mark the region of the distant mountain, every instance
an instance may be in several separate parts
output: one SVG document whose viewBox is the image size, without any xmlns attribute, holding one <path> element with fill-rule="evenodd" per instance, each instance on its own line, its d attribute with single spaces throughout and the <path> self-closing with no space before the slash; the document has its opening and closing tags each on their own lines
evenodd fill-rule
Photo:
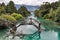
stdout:
<svg viewBox="0 0 60 40">
<path fill-rule="evenodd" d="M 24 5 L 29 11 L 33 11 L 39 8 L 39 6 L 34 6 L 28 5 Z M 15 6 L 18 10 L 21 6 L 21 5 L 15 4 Z"/>
</svg>

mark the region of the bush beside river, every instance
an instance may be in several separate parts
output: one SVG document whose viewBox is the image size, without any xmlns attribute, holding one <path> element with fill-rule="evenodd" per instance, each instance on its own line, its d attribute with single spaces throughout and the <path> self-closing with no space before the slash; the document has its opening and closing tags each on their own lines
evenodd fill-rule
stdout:
<svg viewBox="0 0 60 40">
<path fill-rule="evenodd" d="M 53 21 L 57 23 L 60 23 L 60 1 L 55 1 L 57 2 L 51 2 L 53 3 L 46 2 L 42 5 L 41 5 L 39 9 L 35 10 L 35 16 L 39 17 L 39 18 L 43 17 L 44 19 Z"/>
<path fill-rule="evenodd" d="M 30 15 L 30 13 L 24 5 L 22 5 L 17 11 L 17 7 L 16 9 L 15 5 L 13 1 L 10 1 L 6 6 L 5 3 L 0 4 L 0 28 L 3 28 L 8 26 L 6 25 L 11 26 L 12 23 L 14 23 L 14 24 L 19 20 Z"/>
</svg>

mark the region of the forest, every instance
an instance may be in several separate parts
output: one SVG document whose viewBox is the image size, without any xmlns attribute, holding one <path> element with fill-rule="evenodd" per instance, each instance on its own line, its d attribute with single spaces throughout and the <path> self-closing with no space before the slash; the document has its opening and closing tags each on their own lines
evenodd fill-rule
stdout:
<svg viewBox="0 0 60 40">
<path fill-rule="evenodd" d="M 10 24 L 14 23 L 14 24 L 19 20 L 30 15 L 30 13 L 25 6 L 22 5 L 18 10 L 17 10 L 13 1 L 10 1 L 6 6 L 5 3 L 0 4 L 0 28 L 4 28 L 8 26 L 7 25 L 9 26 Z"/>
<path fill-rule="evenodd" d="M 35 16 L 39 17 L 40 19 L 41 17 L 47 20 L 49 20 L 53 21 L 57 23 L 60 23 L 60 1 L 57 1 L 52 3 L 46 2 L 44 2 L 43 5 L 41 5 L 39 9 L 35 10 Z"/>
<path fill-rule="evenodd" d="M 25 17 L 28 17 L 29 16 L 31 12 L 29 12 L 27 8 L 23 5 L 17 10 L 17 7 L 16 9 L 15 5 L 13 1 L 10 1 L 6 6 L 5 3 L 0 4 L 0 28 L 2 28 L 7 27 L 13 23 L 16 24 L 17 21 Z M 35 16 L 37 16 L 39 18 L 43 18 L 47 20 L 50 20 L 59 24 L 60 24 L 60 1 L 55 1 L 57 2 L 48 3 L 50 2 L 44 2 L 43 5 L 40 6 L 38 10 L 37 8 L 34 12 Z"/>
</svg>

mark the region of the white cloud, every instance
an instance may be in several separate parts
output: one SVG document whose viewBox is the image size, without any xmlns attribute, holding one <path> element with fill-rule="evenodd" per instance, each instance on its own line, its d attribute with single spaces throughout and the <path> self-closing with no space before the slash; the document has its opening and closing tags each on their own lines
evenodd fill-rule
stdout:
<svg viewBox="0 0 60 40">
<path fill-rule="evenodd" d="M 44 2 L 51 2 L 49 3 L 54 2 L 59 0 L 11 0 L 12 1 L 16 4 L 21 4 L 32 5 L 40 5 Z M 0 3 L 4 2 L 6 5 L 10 0 L 0 0 Z"/>
</svg>

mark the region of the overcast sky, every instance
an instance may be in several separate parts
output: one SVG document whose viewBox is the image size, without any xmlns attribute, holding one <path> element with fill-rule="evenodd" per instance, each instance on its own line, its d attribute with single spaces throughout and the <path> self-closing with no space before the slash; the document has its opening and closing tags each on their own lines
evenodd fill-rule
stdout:
<svg viewBox="0 0 60 40">
<path fill-rule="evenodd" d="M 16 4 L 20 4 L 31 5 L 40 5 L 44 2 L 51 2 L 49 3 L 54 2 L 59 0 L 11 0 L 12 1 Z M 9 4 L 8 3 L 10 0 L 0 0 L 0 3 L 4 2 L 5 4 Z"/>
</svg>

